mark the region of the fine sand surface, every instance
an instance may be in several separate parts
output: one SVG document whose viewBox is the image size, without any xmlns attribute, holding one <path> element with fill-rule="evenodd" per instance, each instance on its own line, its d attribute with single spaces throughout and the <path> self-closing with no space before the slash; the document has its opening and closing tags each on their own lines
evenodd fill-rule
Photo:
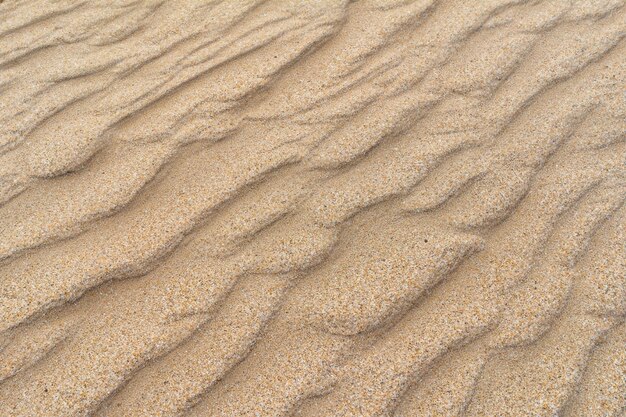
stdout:
<svg viewBox="0 0 626 417">
<path fill-rule="evenodd" d="M 626 0 L 371 0 L 367 1 L 153 0 L 0 0 L 0 417 L 273 416 L 316 417 L 528 416 L 594 417 L 626 415 Z"/>
</svg>

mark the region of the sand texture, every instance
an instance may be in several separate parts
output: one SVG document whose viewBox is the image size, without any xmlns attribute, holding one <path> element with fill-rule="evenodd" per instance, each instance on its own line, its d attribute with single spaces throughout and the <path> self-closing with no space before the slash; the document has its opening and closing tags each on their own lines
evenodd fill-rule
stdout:
<svg viewBox="0 0 626 417">
<path fill-rule="evenodd" d="M 0 0 L 0 417 L 202 417 L 448 417 L 625 417 L 626 405 L 626 0 L 371 0 L 367 1 L 155 0 Z"/>
</svg>

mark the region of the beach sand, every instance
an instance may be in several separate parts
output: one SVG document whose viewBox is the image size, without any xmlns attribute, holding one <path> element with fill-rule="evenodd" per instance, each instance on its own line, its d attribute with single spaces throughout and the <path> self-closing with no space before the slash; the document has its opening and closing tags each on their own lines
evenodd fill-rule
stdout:
<svg viewBox="0 0 626 417">
<path fill-rule="evenodd" d="M 626 0 L 496 0 L 264 1 L 6 0 L 0 3 L 0 417 L 315 416 L 325 417 L 546 416 L 626 416 Z"/>
</svg>

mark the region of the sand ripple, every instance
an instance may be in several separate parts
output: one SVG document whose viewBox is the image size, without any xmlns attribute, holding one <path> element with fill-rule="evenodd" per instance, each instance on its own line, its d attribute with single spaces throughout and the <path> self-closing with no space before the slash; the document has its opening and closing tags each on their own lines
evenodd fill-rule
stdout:
<svg viewBox="0 0 626 417">
<path fill-rule="evenodd" d="M 0 417 L 122 416 L 477 416 L 623 416 L 626 411 L 626 43 L 626 1 L 451 0 L 317 1 L 116 0 L 6 1 L 0 8 Z"/>
</svg>

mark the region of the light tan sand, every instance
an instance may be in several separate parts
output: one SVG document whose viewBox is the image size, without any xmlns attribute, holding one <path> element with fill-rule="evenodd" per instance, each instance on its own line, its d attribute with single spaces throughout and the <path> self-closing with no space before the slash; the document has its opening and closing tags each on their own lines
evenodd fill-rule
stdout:
<svg viewBox="0 0 626 417">
<path fill-rule="evenodd" d="M 490 0 L 270 1 L 0 0 L 0 417 L 269 416 L 323 417 L 522 416 L 569 417 L 626 416 L 626 0 Z"/>
</svg>

